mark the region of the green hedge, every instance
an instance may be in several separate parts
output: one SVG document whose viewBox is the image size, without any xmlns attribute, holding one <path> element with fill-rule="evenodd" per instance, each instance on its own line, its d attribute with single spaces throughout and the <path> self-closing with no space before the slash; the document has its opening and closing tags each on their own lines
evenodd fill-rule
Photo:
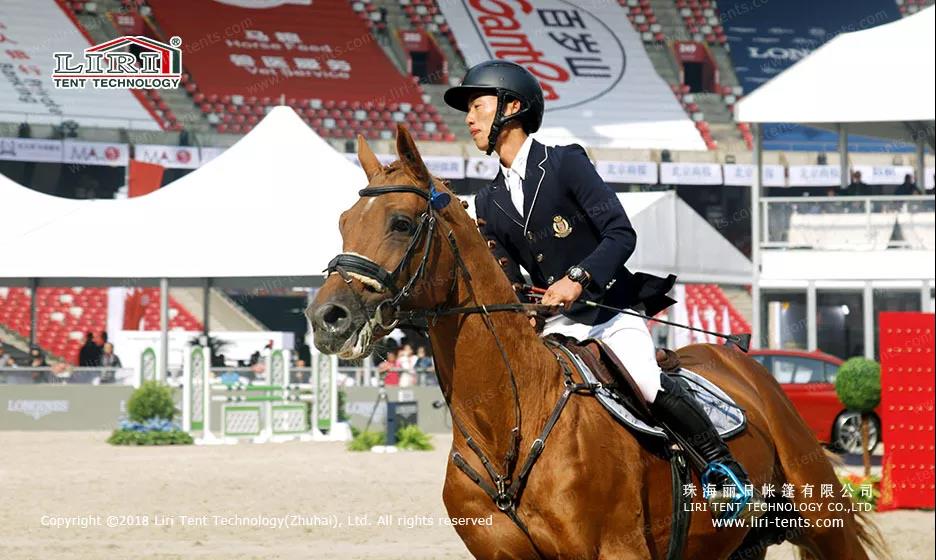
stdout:
<svg viewBox="0 0 936 560">
<path fill-rule="evenodd" d="M 855 357 L 844 362 L 837 372 L 835 386 L 838 397 L 847 409 L 864 413 L 873 411 L 880 402 L 881 395 L 880 366 L 877 362 L 861 357 Z"/>
<path fill-rule="evenodd" d="M 128 430 L 115 430 L 107 441 L 111 444 L 116 445 L 186 445 L 194 443 L 192 437 L 187 433 L 181 430 L 161 432 L 163 431 L 152 431 L 148 432 Z"/>
<path fill-rule="evenodd" d="M 147 381 L 131 395 L 127 405 L 130 419 L 141 423 L 154 418 L 172 420 L 175 414 L 175 408 L 172 390 L 168 385 L 155 381 Z"/>
<path fill-rule="evenodd" d="M 127 404 L 129 419 L 121 421 L 119 429 L 115 430 L 108 439 L 108 443 L 115 445 L 173 445 L 194 443 L 192 437 L 171 421 L 176 412 L 172 390 L 169 386 L 156 381 L 146 381 L 131 396 Z"/>
</svg>

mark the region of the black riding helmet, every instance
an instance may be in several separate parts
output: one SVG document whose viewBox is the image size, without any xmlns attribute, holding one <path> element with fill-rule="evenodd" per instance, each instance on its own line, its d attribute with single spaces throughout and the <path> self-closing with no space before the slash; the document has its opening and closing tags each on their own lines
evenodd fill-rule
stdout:
<svg viewBox="0 0 936 560">
<path fill-rule="evenodd" d="M 520 120 L 525 131 L 529 134 L 537 131 L 541 125 L 544 111 L 544 96 L 539 82 L 528 70 L 516 63 L 504 60 L 491 60 L 476 65 L 469 69 L 459 86 L 449 88 L 444 95 L 445 102 L 450 106 L 462 112 L 468 112 L 469 99 L 478 93 L 497 95 L 497 107 L 489 135 L 488 155 L 493 151 L 496 140 L 504 125 L 511 120 Z M 508 116 L 503 115 L 504 104 L 513 99 L 520 101 L 521 107 L 518 112 Z"/>
</svg>

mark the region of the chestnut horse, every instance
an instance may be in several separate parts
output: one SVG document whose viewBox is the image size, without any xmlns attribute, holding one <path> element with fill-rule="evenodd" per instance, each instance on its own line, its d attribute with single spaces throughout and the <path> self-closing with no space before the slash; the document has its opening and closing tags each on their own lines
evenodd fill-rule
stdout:
<svg viewBox="0 0 936 560">
<path fill-rule="evenodd" d="M 401 125 L 395 142 L 399 160 L 384 168 L 361 136 L 358 140 L 358 157 L 369 181 L 359 200 L 339 218 L 344 252 L 329 265 L 330 273 L 308 310 L 317 349 L 351 359 L 368 355 L 375 340 L 389 333 L 397 310 L 437 312 L 428 324 L 434 360 L 454 421 L 452 451 L 483 477 L 488 471 L 471 445 L 475 445 L 497 471 L 509 473 L 525 461 L 564 390 L 562 364 L 521 312 L 493 312 L 498 304 L 518 304 L 514 290 L 462 204 L 445 204 L 453 195 L 429 173 L 408 131 Z M 670 464 L 659 454 L 647 449 L 589 396 L 572 395 L 560 415 L 515 507 L 519 524 L 499 510 L 489 495 L 449 460 L 442 497 L 449 515 L 460 518 L 493 518 L 493 525 L 457 525 L 455 529 L 475 558 L 652 559 L 665 558 L 673 514 Z M 678 350 L 683 365 L 719 385 L 747 411 L 747 428 L 729 442 L 731 450 L 748 471 L 756 488 L 771 482 L 778 491 L 785 482 L 796 485 L 797 522 L 811 527 L 772 532 L 794 542 L 807 558 L 860 560 L 869 558 L 867 550 L 886 555 L 878 530 L 864 516 L 851 513 L 849 498 L 841 496 L 837 477 L 823 449 L 770 374 L 742 352 L 717 345 L 695 344 Z M 744 527 L 715 529 L 709 511 L 693 512 L 683 557 L 697 559 L 764 558 L 769 537 Z M 438 312 L 483 304 L 490 313 Z M 819 498 L 821 484 L 834 484 L 834 498 Z M 802 498 L 800 487 L 813 484 L 815 497 Z M 515 432 L 519 439 L 519 456 L 511 457 Z"/>
</svg>

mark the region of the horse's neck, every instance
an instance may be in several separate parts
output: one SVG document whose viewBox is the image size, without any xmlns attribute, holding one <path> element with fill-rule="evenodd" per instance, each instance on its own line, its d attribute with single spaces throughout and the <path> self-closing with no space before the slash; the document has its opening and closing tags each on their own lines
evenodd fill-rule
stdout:
<svg viewBox="0 0 936 560">
<path fill-rule="evenodd" d="M 516 425 L 513 389 L 507 362 L 515 376 L 522 409 L 522 435 L 540 427 L 543 407 L 550 386 L 560 387 L 557 361 L 530 325 L 526 316 L 519 312 L 494 312 L 489 315 L 493 330 L 489 328 L 481 314 L 442 317 L 430 330 L 435 362 L 444 387 L 449 393 L 449 401 L 453 414 L 492 456 L 500 459 L 509 448 L 511 431 Z M 516 302 L 516 297 L 509 282 L 484 245 L 470 240 L 465 247 L 459 246 L 472 279 L 470 289 L 461 275 L 458 280 L 456 291 L 458 305 L 472 306 Z"/>
</svg>

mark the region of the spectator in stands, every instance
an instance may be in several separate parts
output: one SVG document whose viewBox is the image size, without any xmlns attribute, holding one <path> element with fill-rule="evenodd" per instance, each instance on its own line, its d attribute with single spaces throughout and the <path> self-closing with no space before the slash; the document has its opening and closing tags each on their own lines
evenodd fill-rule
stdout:
<svg viewBox="0 0 936 560">
<path fill-rule="evenodd" d="M 79 353 L 79 367 L 96 367 L 100 364 L 101 348 L 94 342 L 94 334 L 91 332 L 86 332 L 86 340 Z"/>
<path fill-rule="evenodd" d="M 399 383 L 400 374 L 397 359 L 397 355 L 395 351 L 389 351 L 387 354 L 385 359 L 379 364 L 377 369 L 384 381 L 385 385 L 397 386 Z"/>
<path fill-rule="evenodd" d="M 113 344 L 108 342 L 103 345 L 102 352 L 100 359 L 100 366 L 110 368 L 121 368 L 122 366 L 120 359 L 114 352 Z"/>
<path fill-rule="evenodd" d="M 921 194 L 917 186 L 913 180 L 912 175 L 906 173 L 903 184 L 899 185 L 895 192 L 895 195 L 901 195 L 899 196 Z"/>
<path fill-rule="evenodd" d="M 30 351 L 30 367 L 41 368 L 47 368 L 48 366 L 44 356 L 38 347 L 33 347 Z M 45 369 L 38 369 L 32 373 L 32 378 L 35 383 L 47 383 L 52 380 L 52 376 L 51 372 Z"/>
<path fill-rule="evenodd" d="M 11 365 L 12 359 L 10 355 L 6 353 L 5 349 L 2 343 L 0 343 L 0 368 L 14 367 Z"/>
<path fill-rule="evenodd" d="M 261 355 L 260 351 L 256 351 L 250 355 L 248 366 L 253 366 L 257 364 L 261 361 Z"/>
<path fill-rule="evenodd" d="M 415 385 L 417 380 L 415 369 L 417 357 L 413 351 L 412 346 L 408 343 L 403 345 L 398 354 L 398 365 L 400 369 L 400 387 L 406 387 Z"/>
<path fill-rule="evenodd" d="M 867 196 L 869 194 L 869 186 L 862 181 L 862 175 L 860 171 L 854 171 L 851 176 L 851 181 L 847 187 L 844 194 L 851 196 Z"/>
<path fill-rule="evenodd" d="M 108 368 L 101 372 L 101 383 L 113 383 L 115 380 L 115 370 L 121 368 L 122 366 L 120 359 L 114 352 L 113 344 L 108 342 L 103 344 L 100 360 L 100 367 L 104 368 Z"/>
<path fill-rule="evenodd" d="M 434 371 L 434 365 L 431 357 L 427 355 L 426 347 L 422 346 L 417 347 L 416 356 L 417 358 L 415 366 L 422 385 L 437 385 L 437 380 Z"/>
<path fill-rule="evenodd" d="M 299 343 L 296 354 L 298 360 L 302 360 L 306 364 L 311 364 L 311 350 L 308 344 L 307 345 L 304 341 Z M 296 338 L 301 339 L 303 335 L 300 333 L 298 333 Z"/>
</svg>

